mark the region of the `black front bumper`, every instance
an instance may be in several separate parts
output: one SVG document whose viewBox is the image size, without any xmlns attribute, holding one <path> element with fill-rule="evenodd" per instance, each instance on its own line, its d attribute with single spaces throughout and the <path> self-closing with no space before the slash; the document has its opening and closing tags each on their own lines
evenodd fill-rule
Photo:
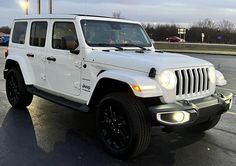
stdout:
<svg viewBox="0 0 236 166">
<path fill-rule="evenodd" d="M 153 124 L 154 125 L 175 126 L 185 126 L 194 125 L 200 123 L 201 123 L 215 117 L 216 115 L 220 115 L 231 109 L 232 104 L 233 100 L 233 94 L 231 93 L 225 94 L 221 94 L 217 93 L 213 95 L 205 98 L 192 101 L 180 101 L 173 104 L 167 104 L 151 107 L 149 109 L 150 114 L 151 112 L 151 117 Z M 186 112 L 190 115 L 188 122 L 178 123 L 168 123 L 168 121 L 164 121 L 160 120 L 161 119 L 156 116 L 159 114 L 177 112 L 179 111 Z"/>
</svg>

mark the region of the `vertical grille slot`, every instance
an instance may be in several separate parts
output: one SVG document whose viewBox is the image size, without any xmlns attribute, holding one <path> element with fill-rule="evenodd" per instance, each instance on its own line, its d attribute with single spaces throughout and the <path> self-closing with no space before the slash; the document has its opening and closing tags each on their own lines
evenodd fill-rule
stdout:
<svg viewBox="0 0 236 166">
<path fill-rule="evenodd" d="M 188 68 L 187 73 L 189 79 L 188 84 L 188 94 L 191 93 L 193 93 L 193 75 L 191 70 L 189 69 Z"/>
<path fill-rule="evenodd" d="M 204 79 L 202 69 L 199 69 L 200 73 L 200 91 L 199 92 L 203 91 Z"/>
<path fill-rule="evenodd" d="M 180 87 L 179 89 L 180 84 L 180 80 L 178 71 L 175 71 L 175 73 L 177 80 L 176 91 L 176 95 L 179 95 L 180 93 Z"/>
<path fill-rule="evenodd" d="M 179 86 L 182 86 L 182 92 L 180 93 L 184 94 L 185 93 L 185 89 L 186 85 L 185 86 L 186 82 L 185 79 L 184 70 L 181 70 L 182 83 L 183 84 Z"/>
<path fill-rule="evenodd" d="M 210 83 L 209 76 L 209 69 L 208 68 L 206 69 L 207 75 L 207 90 L 209 90 Z"/>
<path fill-rule="evenodd" d="M 207 90 L 207 86 L 208 82 L 207 84 L 208 77 L 207 79 L 207 73 L 206 68 L 201 69 L 203 70 L 204 80 L 203 91 L 206 91 Z"/>
</svg>

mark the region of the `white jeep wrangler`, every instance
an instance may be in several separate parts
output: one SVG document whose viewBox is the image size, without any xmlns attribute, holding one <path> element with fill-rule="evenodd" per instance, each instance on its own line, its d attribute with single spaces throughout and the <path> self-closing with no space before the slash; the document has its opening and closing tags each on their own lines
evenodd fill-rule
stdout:
<svg viewBox="0 0 236 166">
<path fill-rule="evenodd" d="M 221 73 L 215 69 L 211 63 L 203 60 L 183 55 L 156 51 L 150 39 L 140 23 L 126 20 L 95 16 L 83 15 L 69 15 L 57 16 L 51 15 L 46 17 L 39 16 L 14 20 L 8 54 L 4 72 L 7 96 L 11 105 L 17 108 L 27 107 L 32 102 L 33 94 L 83 112 L 96 111 L 96 123 L 98 136 L 108 152 L 114 156 L 121 158 L 134 157 L 146 150 L 150 141 L 152 126 L 162 126 L 170 128 L 186 128 L 191 131 L 202 132 L 215 126 L 223 113 L 230 109 L 232 105 L 232 94 L 220 94 L 216 92 L 216 86 L 226 85 L 226 81 Z"/>
</svg>

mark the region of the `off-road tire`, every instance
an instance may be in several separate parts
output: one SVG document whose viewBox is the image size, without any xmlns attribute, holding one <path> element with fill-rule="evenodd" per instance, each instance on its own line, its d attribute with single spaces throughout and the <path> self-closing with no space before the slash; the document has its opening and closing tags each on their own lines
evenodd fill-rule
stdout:
<svg viewBox="0 0 236 166">
<path fill-rule="evenodd" d="M 98 136 L 103 144 L 106 151 L 113 156 L 119 158 L 123 159 L 132 158 L 140 154 L 145 151 L 150 143 L 151 133 L 151 124 L 147 117 L 146 113 L 147 113 L 146 109 L 142 102 L 133 96 L 127 93 L 112 93 L 105 96 L 100 102 L 96 114 L 96 127 Z"/>
<path fill-rule="evenodd" d="M 33 95 L 27 91 L 27 87 L 26 87 L 24 79 L 21 72 L 19 68 L 13 68 L 9 70 L 6 77 L 6 91 L 7 97 L 11 105 L 15 108 L 25 108 L 31 104 L 33 97 Z"/>
</svg>

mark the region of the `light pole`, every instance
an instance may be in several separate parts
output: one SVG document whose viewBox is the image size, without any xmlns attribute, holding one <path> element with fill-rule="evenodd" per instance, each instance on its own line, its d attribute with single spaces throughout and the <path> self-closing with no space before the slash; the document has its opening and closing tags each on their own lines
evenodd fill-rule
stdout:
<svg viewBox="0 0 236 166">
<path fill-rule="evenodd" d="M 41 12 L 41 0 L 38 0 L 38 13 L 40 16 Z"/>
<path fill-rule="evenodd" d="M 26 15 L 28 15 L 29 5 L 29 1 L 27 0 L 23 0 L 25 1 L 21 1 L 20 4 L 21 8 L 22 8 Z"/>
<path fill-rule="evenodd" d="M 21 7 L 27 16 L 29 13 L 29 0 L 21 0 L 20 3 L 20 4 Z M 48 4 L 49 8 L 48 11 L 49 9 L 49 14 L 52 14 L 53 12 L 53 0 L 48 0 Z M 38 13 L 40 16 L 41 12 L 41 0 L 38 0 Z"/>
<path fill-rule="evenodd" d="M 52 14 L 53 12 L 53 2 L 52 1 L 54 0 L 49 0 L 49 6 L 48 4 L 49 8 L 49 14 Z"/>
<path fill-rule="evenodd" d="M 25 8 L 26 12 L 26 15 L 30 14 L 29 13 L 29 0 L 25 0 L 26 6 L 26 10 Z"/>
</svg>

